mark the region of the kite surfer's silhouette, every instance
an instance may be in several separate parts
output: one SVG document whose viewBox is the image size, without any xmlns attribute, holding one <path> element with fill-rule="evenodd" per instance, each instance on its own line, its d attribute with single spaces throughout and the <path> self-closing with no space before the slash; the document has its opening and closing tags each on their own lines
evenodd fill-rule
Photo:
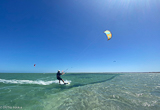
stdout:
<svg viewBox="0 0 160 110">
<path fill-rule="evenodd" d="M 60 84 L 60 80 L 62 80 L 65 85 L 65 82 L 64 81 L 60 76 L 66 73 L 62 72 L 61 74 L 59 69 L 58 71 L 57 74 L 57 79 L 59 80 L 59 84 Z"/>
</svg>

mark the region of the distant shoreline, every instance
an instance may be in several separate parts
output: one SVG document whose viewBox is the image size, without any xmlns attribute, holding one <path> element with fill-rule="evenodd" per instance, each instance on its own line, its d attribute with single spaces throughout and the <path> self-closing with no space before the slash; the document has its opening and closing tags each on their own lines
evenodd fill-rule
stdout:
<svg viewBox="0 0 160 110">
<path fill-rule="evenodd" d="M 87 74 L 92 73 L 99 74 L 97 73 L 104 74 L 111 74 L 124 73 L 160 73 L 160 72 L 68 72 L 65 74 L 69 73 L 67 74 L 81 74 L 79 73 L 83 74 L 86 73 Z M 34 73 L 37 74 L 54 74 L 52 73 Z M 2 73 L 6 74 L 4 73 L 8 73 L 6 72 L 1 72 L 0 71 L 0 75 Z M 17 73 L 19 74 L 23 74 L 22 71 L 21 73 Z M 9 73 L 11 73 L 11 72 L 7 72 Z M 25 74 L 27 74 L 26 72 Z M 28 74 L 30 74 L 29 72 Z M 12 74 L 13 74 L 14 73 L 12 73 Z M 32 72 L 32 74 L 33 74 L 33 73 Z"/>
</svg>

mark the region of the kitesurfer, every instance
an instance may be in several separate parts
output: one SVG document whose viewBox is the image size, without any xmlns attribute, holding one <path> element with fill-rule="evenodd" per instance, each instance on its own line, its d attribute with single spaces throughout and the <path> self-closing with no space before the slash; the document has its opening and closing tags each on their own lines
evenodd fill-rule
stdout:
<svg viewBox="0 0 160 110">
<path fill-rule="evenodd" d="M 61 74 L 59 69 L 57 73 L 57 79 L 59 80 L 59 84 L 61 79 L 65 85 L 65 82 L 64 81 L 60 76 L 66 73 L 62 72 Z"/>
</svg>

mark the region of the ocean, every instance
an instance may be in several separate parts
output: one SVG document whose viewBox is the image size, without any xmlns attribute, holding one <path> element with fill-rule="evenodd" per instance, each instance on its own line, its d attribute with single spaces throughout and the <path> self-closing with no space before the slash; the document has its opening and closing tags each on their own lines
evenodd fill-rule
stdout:
<svg viewBox="0 0 160 110">
<path fill-rule="evenodd" d="M 56 73 L 0 73 L 0 109 L 7 110 L 15 109 L 22 110 L 160 110 L 160 74 L 156 73 L 67 73 L 62 75 L 62 79 L 66 82 L 70 82 L 70 85 L 64 85 L 61 81 L 61 85 L 56 78 Z"/>
</svg>

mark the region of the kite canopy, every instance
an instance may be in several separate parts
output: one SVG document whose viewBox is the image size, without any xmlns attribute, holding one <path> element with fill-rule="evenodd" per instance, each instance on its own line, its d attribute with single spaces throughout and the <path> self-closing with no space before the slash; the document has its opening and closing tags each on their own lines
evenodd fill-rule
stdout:
<svg viewBox="0 0 160 110">
<path fill-rule="evenodd" d="M 37 64 L 34 64 L 34 68 L 36 65 Z"/>
<path fill-rule="evenodd" d="M 112 33 L 108 30 L 104 31 L 104 32 L 107 36 L 107 37 L 109 41 L 112 37 Z"/>
</svg>

